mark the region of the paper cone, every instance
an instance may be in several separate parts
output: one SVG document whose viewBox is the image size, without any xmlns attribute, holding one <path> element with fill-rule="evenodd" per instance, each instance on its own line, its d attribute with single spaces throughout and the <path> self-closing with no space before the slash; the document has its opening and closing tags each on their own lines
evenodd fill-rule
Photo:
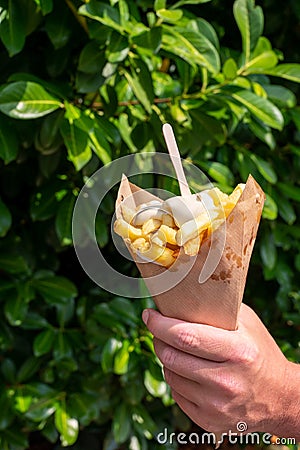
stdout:
<svg viewBox="0 0 300 450">
<path fill-rule="evenodd" d="M 180 258 L 168 269 L 151 262 L 143 263 L 137 260 L 136 255 L 132 254 L 147 287 L 161 313 L 167 316 L 191 322 L 202 323 L 230 330 L 236 329 L 239 309 L 242 301 L 249 264 L 259 224 L 264 201 L 264 193 L 253 177 L 249 176 L 242 195 L 222 226 L 215 231 L 210 239 L 203 242 L 196 257 L 185 257 L 180 263 Z M 121 183 L 116 204 L 116 215 L 120 218 L 120 204 L 125 200 L 129 206 L 134 208 L 140 204 L 158 198 L 134 185 L 124 176 Z M 191 269 L 187 271 L 187 259 L 192 261 Z M 217 261 L 216 267 L 212 266 Z"/>
</svg>

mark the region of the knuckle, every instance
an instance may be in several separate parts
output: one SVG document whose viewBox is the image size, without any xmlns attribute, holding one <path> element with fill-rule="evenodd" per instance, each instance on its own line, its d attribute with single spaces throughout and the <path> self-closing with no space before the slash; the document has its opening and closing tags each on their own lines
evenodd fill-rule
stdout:
<svg viewBox="0 0 300 450">
<path fill-rule="evenodd" d="M 179 348 L 183 350 L 189 350 L 194 349 L 196 348 L 198 344 L 198 340 L 195 334 L 192 332 L 186 329 L 180 329 L 176 337 L 176 343 L 178 347 Z"/>
<path fill-rule="evenodd" d="M 173 367 L 176 359 L 176 350 L 169 346 L 167 346 L 162 350 L 161 355 L 161 362 L 164 363 L 162 364 L 168 368 Z"/>
<path fill-rule="evenodd" d="M 258 350 L 257 346 L 252 345 L 250 346 L 248 345 L 244 347 L 243 351 L 239 354 L 238 358 L 238 362 L 243 365 L 246 366 L 250 366 L 257 365 L 260 355 L 259 348 Z"/>
</svg>

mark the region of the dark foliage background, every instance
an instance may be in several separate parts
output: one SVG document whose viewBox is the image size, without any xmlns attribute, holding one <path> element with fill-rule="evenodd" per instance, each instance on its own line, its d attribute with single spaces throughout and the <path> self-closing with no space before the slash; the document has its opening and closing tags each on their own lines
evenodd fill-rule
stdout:
<svg viewBox="0 0 300 450">
<path fill-rule="evenodd" d="M 228 193 L 251 172 L 268 195 L 249 273 L 245 299 L 260 315 L 288 358 L 299 362 L 300 295 L 299 282 L 300 260 L 300 224 L 298 219 L 300 196 L 300 154 L 299 61 L 300 7 L 297 1 L 260 0 L 256 4 L 251 0 L 176 1 L 124 0 L 99 1 L 61 0 L 0 0 L 0 263 L 0 447 L 4 450 L 25 450 L 32 444 L 93 450 L 177 448 L 173 445 L 158 446 L 153 437 L 163 429 L 187 431 L 192 425 L 173 403 L 153 351 L 151 337 L 140 321 L 142 308 L 153 305 L 151 299 L 134 300 L 112 296 L 92 283 L 79 265 L 72 244 L 71 221 L 76 198 L 88 176 L 103 165 L 125 154 L 165 150 L 161 134 L 161 123 L 168 121 L 173 125 L 183 156 L 203 170 L 215 184 Z M 115 192 L 111 191 L 100 207 L 96 225 L 98 243 L 106 255 L 118 265 L 119 256 L 110 238 L 110 223 L 114 208 Z M 160 179 L 160 187 L 170 188 L 166 180 Z M 150 176 L 138 181 L 150 185 Z M 134 267 L 127 265 L 127 273 L 133 273 Z"/>
</svg>

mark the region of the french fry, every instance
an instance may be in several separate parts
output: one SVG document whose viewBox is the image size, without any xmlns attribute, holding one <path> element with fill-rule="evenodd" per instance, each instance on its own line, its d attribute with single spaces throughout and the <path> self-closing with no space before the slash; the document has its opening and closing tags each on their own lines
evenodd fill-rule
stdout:
<svg viewBox="0 0 300 450">
<path fill-rule="evenodd" d="M 188 241 L 183 245 L 185 254 L 190 256 L 194 256 L 198 254 L 203 237 L 203 233 Z"/>
<path fill-rule="evenodd" d="M 125 239 L 129 238 L 131 242 L 138 238 L 142 237 L 142 230 L 131 225 L 124 220 L 124 219 L 120 218 L 115 221 L 114 225 L 114 229 L 115 233 L 116 233 Z"/>
<path fill-rule="evenodd" d="M 170 216 L 172 215 L 167 213 L 162 215 L 162 224 L 167 226 L 171 228 L 175 228 L 176 227 L 175 222 L 172 216 Z"/>
<path fill-rule="evenodd" d="M 131 247 L 137 252 L 144 252 L 148 251 L 150 247 L 150 243 L 144 238 L 139 238 L 137 239 L 131 243 Z"/>
<path fill-rule="evenodd" d="M 147 261 L 151 261 L 168 268 L 173 264 L 183 248 L 183 253 L 188 256 L 194 256 L 198 254 L 201 244 L 205 240 L 218 228 L 222 225 L 238 201 L 244 189 L 245 184 L 239 184 L 230 195 L 225 194 L 217 188 L 205 191 L 199 195 L 199 202 L 203 202 L 202 212 L 197 211 L 199 215 L 193 219 L 182 223 L 180 227 L 177 227 L 175 217 L 170 213 L 164 213 L 162 208 L 168 209 L 168 204 L 164 205 L 163 202 L 154 201 L 140 205 L 136 211 L 123 204 L 121 208 L 122 218 L 117 219 L 114 225 L 114 229 L 116 233 L 123 237 L 129 247 L 131 247 L 132 251 Z"/>
<path fill-rule="evenodd" d="M 153 232 L 157 230 L 160 226 L 161 225 L 161 221 L 157 219 L 152 219 L 152 218 L 148 220 L 142 225 L 142 232 L 144 236 L 148 235 Z"/>
</svg>

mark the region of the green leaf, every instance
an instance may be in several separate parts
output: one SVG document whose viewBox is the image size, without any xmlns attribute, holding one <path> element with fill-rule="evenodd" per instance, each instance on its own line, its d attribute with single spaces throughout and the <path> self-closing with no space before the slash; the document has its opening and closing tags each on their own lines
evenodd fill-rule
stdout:
<svg viewBox="0 0 300 450">
<path fill-rule="evenodd" d="M 33 344 L 33 348 L 34 354 L 37 358 L 51 351 L 55 337 L 55 333 L 53 329 L 49 328 L 49 329 L 45 330 L 38 334 L 34 340 Z"/>
<path fill-rule="evenodd" d="M 175 3 L 175 4 L 170 7 L 173 9 L 175 9 L 181 6 L 185 6 L 187 4 L 201 4 L 206 3 L 212 1 L 210 0 L 181 0 Z"/>
<path fill-rule="evenodd" d="M 265 195 L 266 197 L 263 210 L 262 215 L 263 218 L 269 220 L 274 220 L 277 218 L 278 214 L 278 208 L 276 203 L 272 197 L 268 194 L 266 193 Z"/>
<path fill-rule="evenodd" d="M 122 343 L 118 340 L 116 338 L 112 337 L 113 338 L 109 338 L 103 347 L 101 357 L 101 366 L 104 373 L 109 373 L 113 372 L 114 364 L 114 357 L 116 352 L 122 347 Z"/>
<path fill-rule="evenodd" d="M 116 407 L 114 413 L 112 425 L 112 428 L 115 441 L 120 444 L 124 443 L 128 438 L 130 434 L 131 428 L 131 416 L 127 406 L 125 403 L 122 403 Z"/>
<path fill-rule="evenodd" d="M 166 394 L 167 390 L 167 387 L 166 382 L 161 380 L 162 379 L 157 379 L 153 376 L 149 370 L 146 370 L 144 374 L 144 383 L 147 390 L 152 396 L 157 397 L 162 397 Z"/>
<path fill-rule="evenodd" d="M 163 30 L 162 45 L 163 49 L 180 57 L 192 65 L 199 65 L 208 69 L 209 72 L 214 73 L 218 72 L 220 67 L 220 59 L 218 53 L 212 42 L 199 32 L 198 26 L 196 21 L 191 21 L 188 28 L 175 27 L 171 28 L 170 26 L 163 25 Z"/>
<path fill-rule="evenodd" d="M 88 4 L 82 5 L 79 9 L 79 13 L 83 15 L 99 22 L 117 31 L 122 34 L 124 31 L 124 27 L 120 23 L 120 15 L 118 10 L 102 2 L 98 2 L 97 0 L 90 0 Z M 126 29 L 128 26 L 128 30 L 130 33 L 130 27 L 127 23 Z"/>
<path fill-rule="evenodd" d="M 294 200 L 300 202 L 300 187 L 290 184 L 281 182 L 279 182 L 278 181 L 277 186 L 282 193 L 289 198 Z"/>
<path fill-rule="evenodd" d="M 29 269 L 28 265 L 23 256 L 15 252 L 10 254 L 8 254 L 8 252 L 5 254 L 0 255 L 0 269 L 8 273 L 15 274 L 28 273 Z"/>
<path fill-rule="evenodd" d="M 271 164 L 265 160 L 252 153 L 250 156 L 251 159 L 255 164 L 258 170 L 265 179 L 269 182 L 273 184 L 277 183 L 277 175 L 274 170 Z"/>
<path fill-rule="evenodd" d="M 62 245 L 65 246 L 72 244 L 72 221 L 73 211 L 76 199 L 76 197 L 72 194 L 65 197 L 60 204 L 56 215 L 55 222 L 55 229 L 58 237 Z"/>
<path fill-rule="evenodd" d="M 261 73 L 278 77 L 292 81 L 299 83 L 300 81 L 300 64 L 286 63 L 288 64 L 281 64 L 271 69 L 261 71 Z"/>
<path fill-rule="evenodd" d="M 32 396 L 28 395 L 28 392 L 26 392 L 26 388 L 22 387 L 20 387 L 16 390 L 15 401 L 15 409 L 21 413 L 23 414 L 27 412 L 32 402 Z"/>
<path fill-rule="evenodd" d="M 32 356 L 25 360 L 25 361 L 21 366 L 17 374 L 17 379 L 18 383 L 22 383 L 26 381 L 32 377 L 39 369 L 41 364 L 41 361 L 35 357 Z"/>
<path fill-rule="evenodd" d="M 264 265 L 270 270 L 272 270 L 275 266 L 277 258 L 277 250 L 274 241 L 273 234 L 269 232 L 264 234 L 262 239 L 261 239 L 259 248 L 260 250 L 260 254 Z"/>
<path fill-rule="evenodd" d="M 236 63 L 234 59 L 232 58 L 230 58 L 225 61 L 225 62 L 222 70 L 226 79 L 230 80 L 234 80 L 237 76 L 237 72 L 238 68 Z"/>
<path fill-rule="evenodd" d="M 69 300 L 77 296 L 77 290 L 75 286 L 71 281 L 64 277 L 56 276 L 51 276 L 53 277 L 45 278 L 33 279 L 32 284 L 37 291 L 45 298 L 45 300 L 51 304 L 61 304 L 65 303 Z"/>
<path fill-rule="evenodd" d="M 132 43 L 138 47 L 140 47 L 149 50 L 154 53 L 158 52 L 160 48 L 162 40 L 162 28 L 157 26 L 152 28 L 137 35 L 134 35 L 131 39 Z"/>
<path fill-rule="evenodd" d="M 5 117 L 1 117 L 0 126 L 0 158 L 3 159 L 5 164 L 7 164 L 12 161 L 16 159 L 19 149 L 18 137 L 17 136 L 14 128 L 8 121 Z"/>
<path fill-rule="evenodd" d="M 126 339 L 122 342 L 122 347 L 116 351 L 114 361 L 114 373 L 118 375 L 121 375 L 127 373 L 130 355 L 129 350 L 130 342 Z"/>
<path fill-rule="evenodd" d="M 264 89 L 267 94 L 269 99 L 281 109 L 292 108 L 296 106 L 297 104 L 297 99 L 295 95 L 291 90 L 286 88 L 287 87 L 276 85 L 264 85 Z"/>
<path fill-rule="evenodd" d="M 106 52 L 106 56 L 107 60 L 111 63 L 116 63 L 124 61 L 125 60 L 129 52 L 129 45 L 128 40 L 126 37 L 115 31 L 113 31 L 110 36 L 107 47 Z"/>
<path fill-rule="evenodd" d="M 59 100 L 48 93 L 43 87 L 36 83 L 28 81 L 28 82 L 19 81 L 11 83 L 5 87 L 0 92 L 0 111 L 11 117 L 19 119 L 34 119 L 45 115 L 63 106 Z"/>
<path fill-rule="evenodd" d="M 20 295 L 16 292 L 16 295 L 11 295 L 6 301 L 4 308 L 4 312 L 7 319 L 11 326 L 20 326 L 24 319 L 25 319 L 28 309 L 28 305 Z"/>
<path fill-rule="evenodd" d="M 25 43 L 26 33 L 25 23 L 26 23 L 23 11 L 25 10 L 20 0 L 8 0 L 8 7 L 6 11 L 1 8 L 1 13 L 6 15 L 5 16 L 4 20 L 1 20 L 0 25 L 0 37 L 8 52 L 11 57 L 21 51 Z"/>
<path fill-rule="evenodd" d="M 195 133 L 199 134 L 198 138 L 200 142 L 205 143 L 209 143 L 214 142 L 220 145 L 225 142 L 225 131 L 220 120 L 217 119 L 204 113 L 200 110 L 191 110 L 190 114 L 193 120 L 193 126 Z"/>
<path fill-rule="evenodd" d="M 71 121 L 64 119 L 61 124 L 60 128 L 64 141 L 68 151 L 68 155 L 70 160 L 74 165 L 77 171 L 78 171 L 88 163 L 91 158 L 92 154 L 89 144 L 89 138 L 88 134 L 77 126 L 75 121 Z"/>
<path fill-rule="evenodd" d="M 69 10 L 63 4 L 59 9 L 57 8 L 54 9 L 53 12 L 46 17 L 45 29 L 55 49 L 59 49 L 65 46 L 68 42 L 71 37 L 72 33 L 72 29 L 71 24 L 69 18 Z"/>
<path fill-rule="evenodd" d="M 266 124 L 273 128 L 280 130 L 283 128 L 284 123 L 284 119 L 279 109 L 272 103 L 266 99 L 246 90 L 242 90 L 231 94 L 233 99 L 247 108 L 249 112 Z"/>
<path fill-rule="evenodd" d="M 73 360 L 71 359 L 73 354 L 73 350 L 70 341 L 68 337 L 64 331 L 59 331 L 55 337 L 53 344 L 53 355 L 55 360 L 60 361 L 60 365 L 61 365 L 63 370 L 63 364 L 60 360 L 65 360 L 67 361 L 63 361 L 68 364 L 68 360 L 72 361 L 71 366 L 72 371 L 73 369 Z"/>
<path fill-rule="evenodd" d="M 291 225 L 296 221 L 297 217 L 295 210 L 293 206 L 289 200 L 280 194 L 280 193 L 277 192 L 273 194 L 273 195 L 278 206 L 278 210 L 279 214 L 287 224 Z"/>
<path fill-rule="evenodd" d="M 1 199 L 0 200 L 0 237 L 4 237 L 6 235 L 10 228 L 12 223 L 12 217 L 10 212 L 6 205 L 5 205 Z"/>
<path fill-rule="evenodd" d="M 53 8 L 53 0 L 35 0 L 39 5 L 41 9 L 43 15 L 45 15 L 51 12 Z"/>
<path fill-rule="evenodd" d="M 98 243 L 100 248 L 102 248 L 106 246 L 109 241 L 108 225 L 107 224 L 105 220 L 105 219 L 101 213 L 98 213 L 96 217 L 95 226 L 95 232 L 97 243 Z"/>
<path fill-rule="evenodd" d="M 263 32 L 264 20 L 263 12 L 261 6 L 255 6 L 254 0 L 235 0 L 233 7 L 234 16 L 240 31 L 242 38 L 243 51 L 246 65 L 250 59 L 250 53 L 255 47 L 259 38 Z"/>
<path fill-rule="evenodd" d="M 50 183 L 42 187 L 36 192 L 31 200 L 30 207 L 30 215 L 33 221 L 41 221 L 46 220 L 52 217 L 56 214 L 58 206 L 58 197 L 63 197 L 66 192 L 64 188 L 65 184 L 62 182 L 59 181 Z"/>
<path fill-rule="evenodd" d="M 267 126 L 260 121 L 254 118 L 253 119 L 249 124 L 249 128 L 254 134 L 256 136 L 263 142 L 267 144 L 272 151 L 275 148 L 276 144 L 275 138 L 274 137 L 269 126 Z"/>
<path fill-rule="evenodd" d="M 150 73 L 145 64 L 144 65 L 141 61 L 137 63 L 137 72 L 133 68 L 130 73 L 125 70 L 124 74 L 132 90 L 137 98 L 141 103 L 149 114 L 151 114 L 152 110 L 151 104 L 154 96 L 152 86 L 152 81 Z"/>
<path fill-rule="evenodd" d="M 15 383 L 16 369 L 16 368 L 15 364 L 13 360 L 7 357 L 2 361 L 1 366 L 1 370 L 5 380 L 12 384 Z"/>
<path fill-rule="evenodd" d="M 79 60 L 78 69 L 82 72 L 90 74 L 94 74 L 98 72 L 101 72 L 105 64 L 105 55 L 104 51 L 100 49 L 99 43 L 94 40 L 86 44 L 83 48 L 80 54 Z"/>
<path fill-rule="evenodd" d="M 2 391 L 0 397 L 0 427 L 1 433 L 2 435 L 2 430 L 4 430 L 8 428 L 12 422 L 14 418 L 15 413 L 14 415 L 12 404 L 12 399 L 7 395 L 7 391 L 2 389 Z"/>
<path fill-rule="evenodd" d="M 221 163 L 217 162 L 213 162 L 207 161 L 209 162 L 199 162 L 200 167 L 207 171 L 208 176 L 213 179 L 217 182 L 223 185 L 225 185 L 232 186 L 234 182 L 234 178 L 233 174 L 229 168 L 225 165 Z"/>
<path fill-rule="evenodd" d="M 71 417 L 67 414 L 64 403 L 60 403 L 62 404 L 57 405 L 54 418 L 55 422 L 55 426 L 60 434 L 60 438 L 62 446 L 65 447 L 73 445 L 76 441 L 78 437 L 79 429 L 79 424 L 77 419 Z"/>
<path fill-rule="evenodd" d="M 161 9 L 156 11 L 157 16 L 161 18 L 164 21 L 174 23 L 172 22 L 176 22 L 181 19 L 182 15 L 183 15 L 183 11 L 181 10 L 176 9 L 176 10 Z"/>
</svg>

